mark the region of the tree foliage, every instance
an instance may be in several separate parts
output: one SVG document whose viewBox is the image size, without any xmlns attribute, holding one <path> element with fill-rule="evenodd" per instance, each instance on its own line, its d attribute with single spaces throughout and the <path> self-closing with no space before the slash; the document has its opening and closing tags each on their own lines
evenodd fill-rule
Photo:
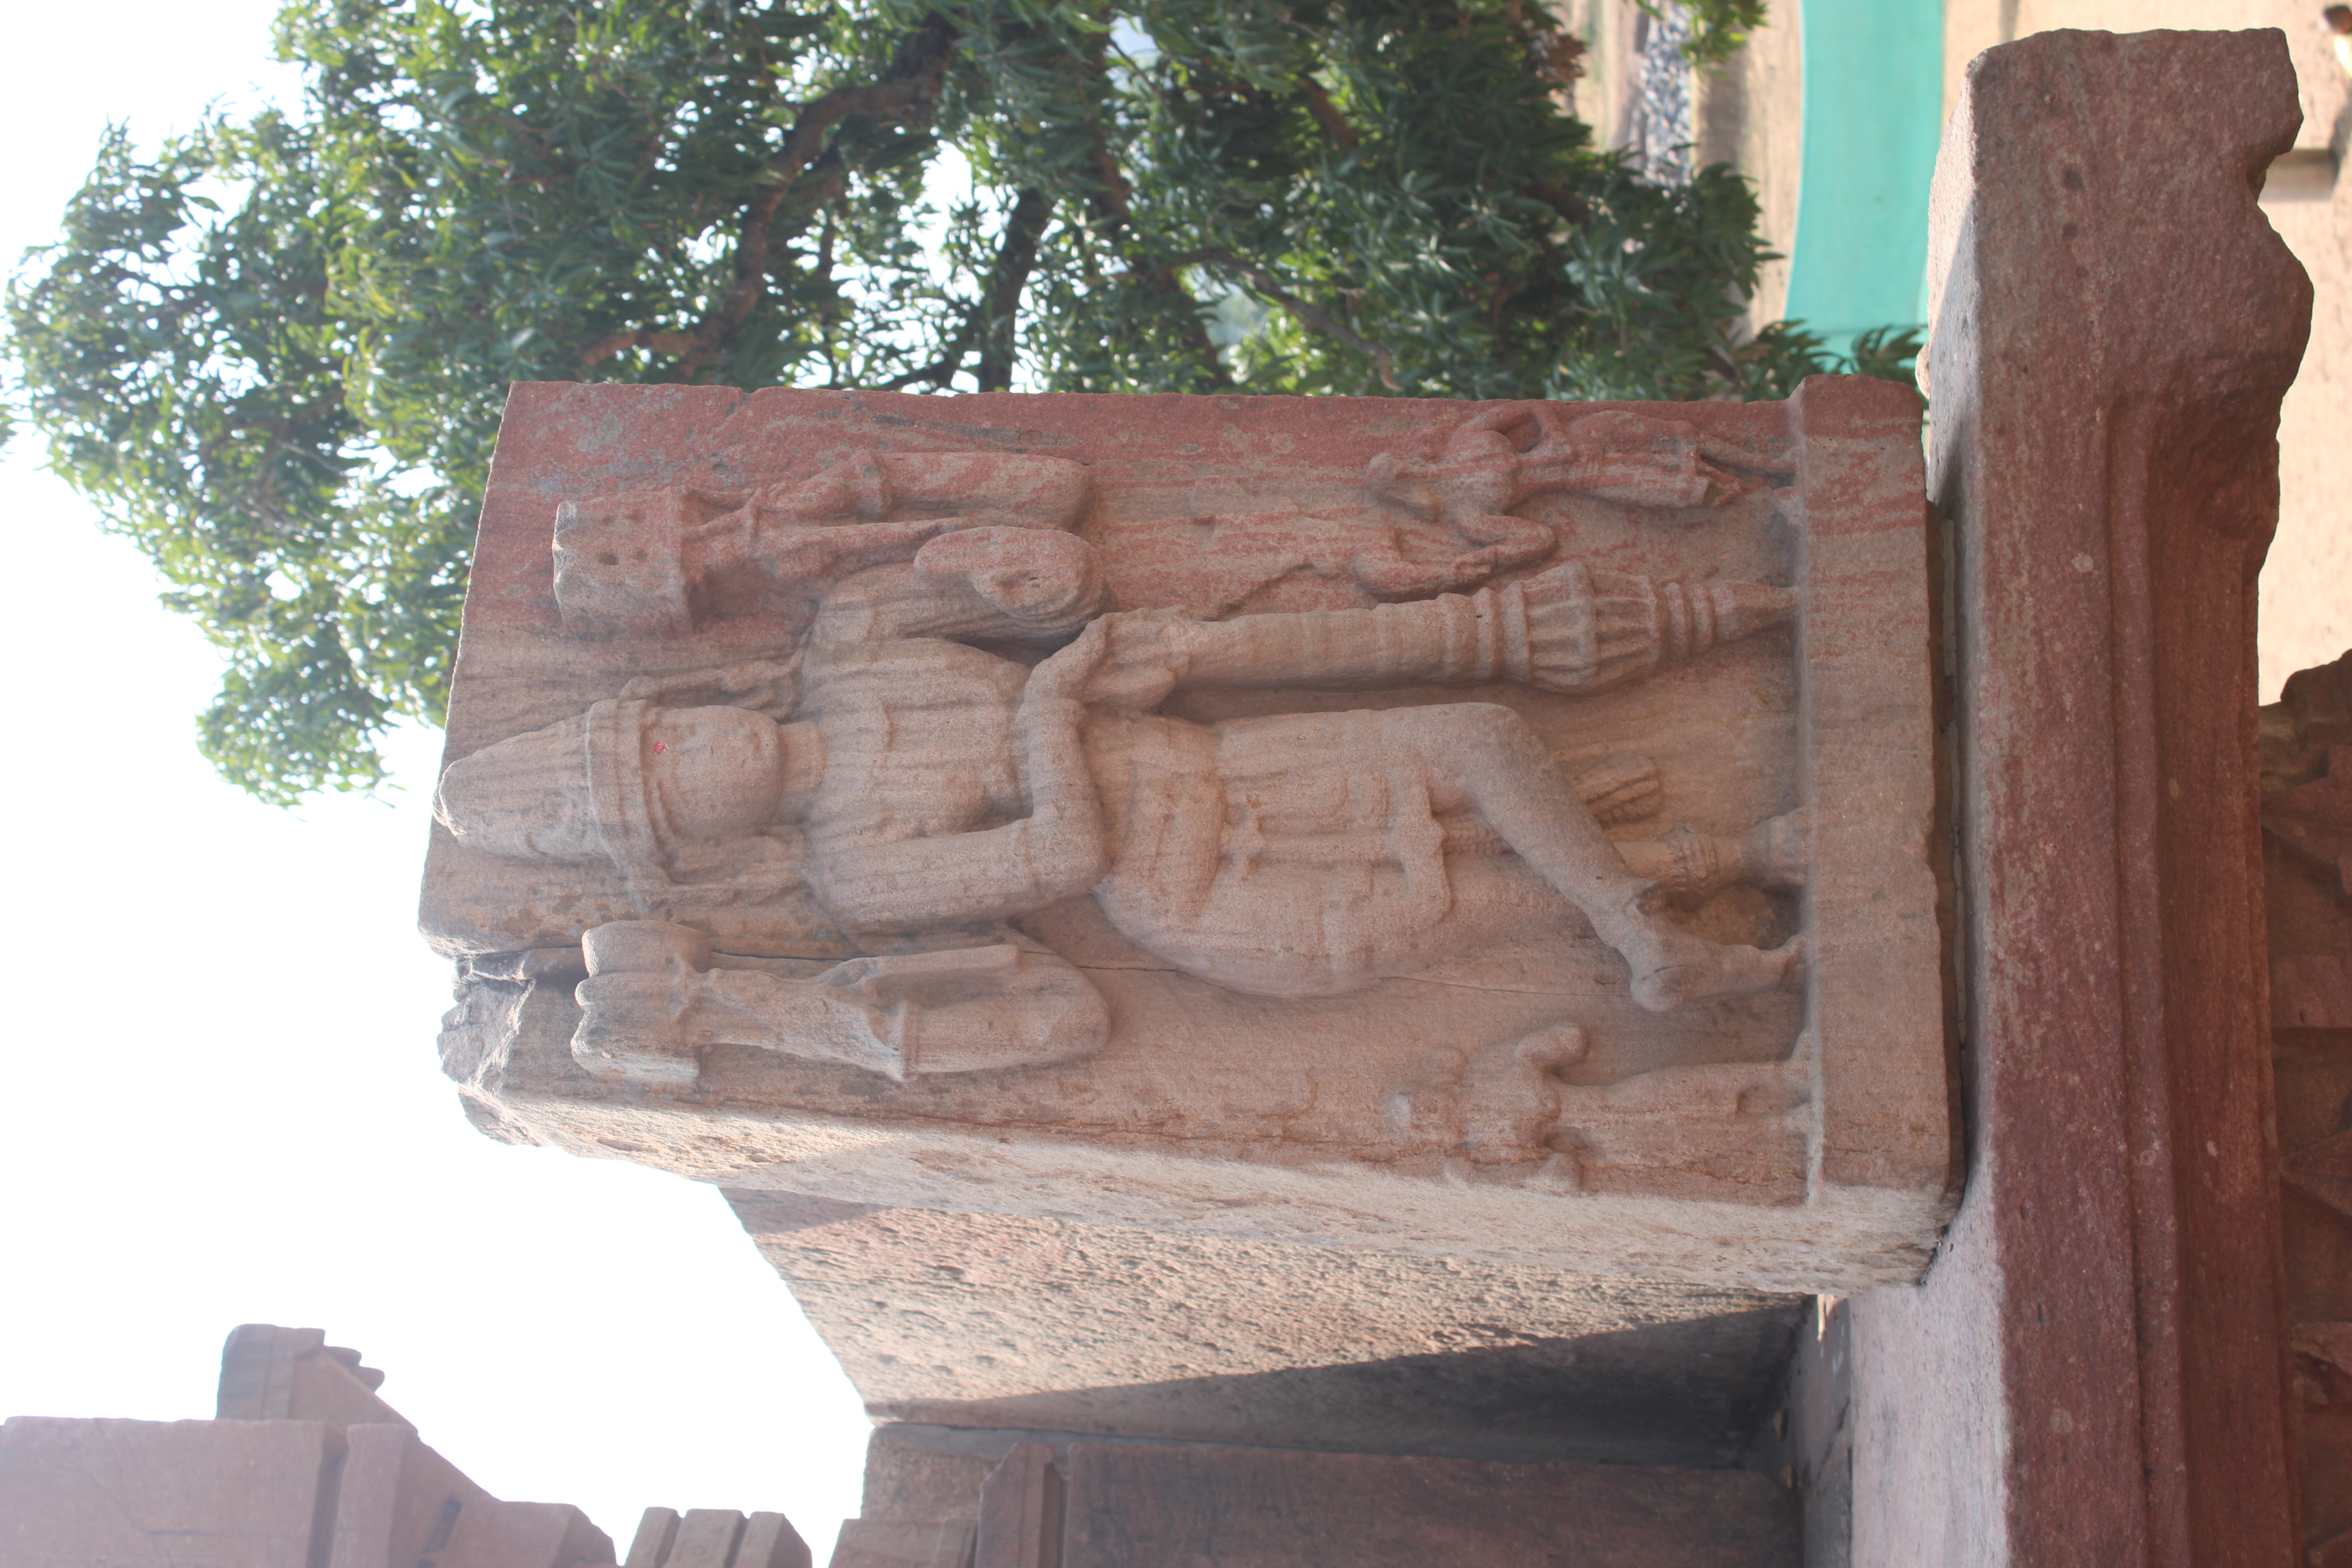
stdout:
<svg viewBox="0 0 2352 1568">
<path fill-rule="evenodd" d="M 1683 8 L 1692 24 L 1692 34 L 1683 49 L 1695 63 L 1710 66 L 1724 63 L 1744 43 L 1748 33 L 1762 26 L 1766 18 L 1766 0 L 1684 0 Z M 1635 0 L 1643 10 L 1654 16 L 1664 16 L 1664 7 L 1675 0 Z"/>
<path fill-rule="evenodd" d="M 1742 336 L 1739 311 L 1764 256 L 1748 184 L 1719 166 L 1675 189 L 1644 184 L 1565 107 L 1580 49 L 1529 0 L 803 0 L 807 9 L 698 0 L 292 0 L 278 24 L 280 55 L 308 68 L 301 112 L 216 119 L 143 158 L 117 129 L 52 247 L 31 257 L 8 293 L 11 346 L 26 408 L 61 473 L 148 552 L 228 658 L 223 692 L 200 722 L 201 746 L 228 779 L 274 801 L 381 779 L 372 738 L 397 715 L 436 718 L 445 699 L 472 529 L 502 399 L 511 381 L 606 379 L 827 386 L 1636 398 L 1780 395 L 1832 357 L 1796 325 Z M 1704 0 L 1695 54 L 1753 23 L 1757 0 Z M 971 193 L 931 213 L 925 192 L 961 158 Z"/>
</svg>

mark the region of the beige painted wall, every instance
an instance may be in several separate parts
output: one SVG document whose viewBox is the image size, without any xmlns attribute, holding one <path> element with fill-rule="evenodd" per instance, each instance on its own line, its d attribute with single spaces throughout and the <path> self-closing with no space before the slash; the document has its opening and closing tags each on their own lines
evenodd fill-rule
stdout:
<svg viewBox="0 0 2352 1568">
<path fill-rule="evenodd" d="M 1788 293 L 1788 259 L 1794 236 L 1801 159 L 1801 55 L 1800 44 L 1800 0 L 1773 0 L 1767 23 L 1731 62 L 1702 78 L 1696 111 L 1699 162 L 1729 161 L 1756 181 L 1761 211 L 1760 234 L 1781 259 L 1765 265 L 1748 314 L 1759 325 L 1780 320 Z M 1602 145 L 1622 145 L 1632 68 L 1634 0 L 1558 0 L 1555 9 L 1566 26 L 1587 42 L 1587 77 L 1576 87 L 1576 105 Z"/>
<path fill-rule="evenodd" d="M 2312 275 L 2317 297 L 2310 348 L 2282 415 L 2282 521 L 2262 585 L 2262 687 L 2269 700 L 2290 672 L 2331 659 L 2352 645 L 2352 177 L 2337 181 L 2331 200 L 2265 202 L 2264 212 Z M 2286 35 L 2300 80 L 2305 120 L 2298 147 L 2342 152 L 2352 129 L 2347 79 L 2319 23 L 2320 0 L 1946 0 L 1945 111 L 1950 110 L 1969 61 L 1984 49 L 2033 32 L 2065 27 L 2122 31 L 2279 27 Z M 1801 63 L 1799 0 L 1772 0 L 1769 22 L 1738 59 L 1706 85 L 1699 117 L 1717 130 L 1702 141 L 1703 157 L 1728 156 L 1757 182 L 1767 243 L 1786 255 L 1793 239 L 1801 176 Z M 1565 23 L 1587 40 L 1589 77 L 1576 87 L 1578 106 L 1605 144 L 1617 142 L 1623 116 L 1633 0 L 1556 0 Z M 1769 267 L 1750 313 L 1759 324 L 1780 319 L 1787 293 L 1786 261 Z"/>
<path fill-rule="evenodd" d="M 1734 162 L 1756 182 L 1762 212 L 1760 233 L 1781 259 L 1765 266 L 1749 315 L 1759 326 L 1780 320 L 1784 312 L 1801 178 L 1802 57 L 1800 0 L 1780 0 L 1769 7 L 1767 25 L 1754 33 L 1732 68 L 1740 74 L 1747 118 Z"/>
</svg>

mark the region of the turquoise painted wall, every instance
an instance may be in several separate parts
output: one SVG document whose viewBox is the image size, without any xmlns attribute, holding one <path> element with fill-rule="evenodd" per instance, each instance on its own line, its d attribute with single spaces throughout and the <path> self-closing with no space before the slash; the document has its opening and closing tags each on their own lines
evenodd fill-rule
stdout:
<svg viewBox="0 0 2352 1568">
<path fill-rule="evenodd" d="M 1917 324 L 1923 318 L 1928 195 L 1941 132 L 1942 0 L 1801 0 L 1802 95 L 1801 177 L 1786 312 L 1843 350 L 1854 334 L 1874 326 Z"/>
</svg>

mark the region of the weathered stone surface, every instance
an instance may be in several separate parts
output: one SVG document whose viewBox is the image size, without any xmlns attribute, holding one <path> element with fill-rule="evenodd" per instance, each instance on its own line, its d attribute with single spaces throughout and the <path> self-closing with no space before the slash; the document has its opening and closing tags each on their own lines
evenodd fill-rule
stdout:
<svg viewBox="0 0 2352 1568">
<path fill-rule="evenodd" d="M 985 1479 L 1015 1443 L 1043 1439 L 1045 1435 L 1028 1432 L 1010 1433 L 887 1422 L 877 1426 L 868 1441 L 864 1469 L 860 1514 L 871 1518 L 935 1519 L 952 1516 L 970 1508 Z"/>
<path fill-rule="evenodd" d="M 731 1568 L 811 1568 L 811 1550 L 784 1515 L 772 1511 L 757 1511 L 748 1517 L 731 1559 Z"/>
<path fill-rule="evenodd" d="M 1559 1564 L 1565 1568 L 1667 1563 L 1682 1568 L 1792 1568 L 1799 1556 L 1791 1495 L 1762 1476 L 1742 1471 L 1685 1471 L 1572 1466 L 1514 1466 L 1471 1461 L 1212 1447 L 1079 1444 L 1068 1451 L 1065 1568 L 1427 1568 L 1427 1564 Z"/>
<path fill-rule="evenodd" d="M 317 1419 L 340 1428 L 363 1424 L 410 1425 L 376 1394 L 384 1373 L 362 1366 L 360 1352 L 326 1345 L 322 1330 L 247 1323 L 232 1331 L 225 1345 L 217 1393 L 216 1416 L 225 1420 Z"/>
<path fill-rule="evenodd" d="M 971 1568 L 1382 1568 L 1432 1563 L 1794 1566 L 1798 1542 L 1794 1495 L 1783 1485 L 1754 1471 L 1491 1462 L 1016 1434 L 883 1426 L 870 1449 L 865 1518 L 849 1523 L 859 1542 L 889 1542 L 883 1563 L 929 1560 L 940 1532 L 919 1510 L 979 1514 Z M 919 1453 L 944 1462 L 917 1475 L 903 1461 Z"/>
<path fill-rule="evenodd" d="M 344 1434 L 348 1448 L 336 1486 L 329 1568 L 404 1568 L 428 1561 L 437 1568 L 576 1568 L 614 1563 L 614 1542 L 572 1505 L 505 1501 L 493 1498 L 426 1445 L 404 1424 L 352 1426 Z"/>
<path fill-rule="evenodd" d="M 810 1568 L 811 1551 L 783 1514 L 760 1511 L 747 1517 L 731 1510 L 693 1510 L 682 1515 L 674 1510 L 656 1507 L 646 1510 L 623 1568 Z"/>
<path fill-rule="evenodd" d="M 1930 492 L 1948 523 L 1966 1068 L 1974 1142 L 1969 1195 L 1923 1288 L 1869 1294 L 1853 1303 L 1852 1560 L 1858 1564 L 2277 1563 L 2294 1560 L 2262 932 L 2254 780 L 2254 580 L 2276 513 L 2274 429 L 2309 322 L 2309 284 L 2255 206 L 2256 180 L 2295 132 L 2294 81 L 2277 35 L 2051 33 L 1979 56 L 1947 141 L 1937 189 Z"/>
<path fill-rule="evenodd" d="M 422 1443 L 405 1424 L 361 1424 L 343 1428 L 326 1421 L 290 1419 L 151 1422 L 16 1418 L 0 1429 L 0 1563 L 56 1565 L 215 1564 L 238 1568 L 405 1568 L 428 1560 L 436 1568 L 580 1568 L 614 1562 L 613 1543 L 570 1505 L 503 1502 L 492 1498 Z"/>
<path fill-rule="evenodd" d="M 1772 1404 L 1792 1332 L 1811 1300 L 1726 1289 L 1615 1280 L 1408 1255 L 1347 1252 L 1015 1216 L 870 1208 L 781 1194 L 729 1192 L 738 1214 L 879 1419 L 950 1426 L 1146 1436 L 1216 1443 L 1418 1453 L 1516 1461 L 1568 1460 L 1704 1467 L 1734 1463 Z M 943 1518 L 927 1489 L 867 1513 Z M 883 1428 L 907 1436 L 907 1467 L 921 1469 L 914 1428 Z M 877 1435 L 871 1452 L 880 1463 L 892 1446 Z"/>
<path fill-rule="evenodd" d="M 1024 1442 L 1014 1446 L 983 1480 L 980 1491 L 980 1504 L 972 1568 L 1061 1568 L 1065 1489 L 1053 1447 L 1045 1443 Z"/>
<path fill-rule="evenodd" d="M 349 1450 L 341 1469 L 332 1527 L 331 1568 L 405 1568 L 448 1543 L 459 1518 L 498 1507 L 498 1502 L 404 1426 L 377 1425 L 351 1427 L 345 1434 Z M 612 1558 L 608 1542 L 603 1557 Z"/>
<path fill-rule="evenodd" d="M 2344 916 L 2345 901 L 2352 896 L 2352 653 L 2332 663 L 2289 678 L 2280 703 L 2262 710 L 2264 777 L 2263 823 L 2269 870 L 2266 885 L 2273 1024 L 2277 1028 L 2352 1030 L 2352 925 Z"/>
<path fill-rule="evenodd" d="M 2281 701 L 2261 710 L 2261 744 L 2266 908 L 2271 955 L 2273 1045 L 2287 1313 L 2290 1321 L 2302 1537 L 2310 1562 L 2326 1568 L 2352 1561 L 2352 652 L 2328 665 L 2289 677 Z"/>
<path fill-rule="evenodd" d="M 831 1568 L 971 1568 L 976 1525 L 969 1521 L 931 1521 L 860 1520 L 845 1521 L 830 1562 Z"/>
<path fill-rule="evenodd" d="M 322 1421 L 146 1421 L 17 1417 L 0 1426 L 0 1562 L 15 1564 L 179 1565 L 235 1563 L 239 1568 L 314 1568 L 334 1514 L 334 1489 L 327 1465 L 342 1452 L 342 1436 Z"/>
<path fill-rule="evenodd" d="M 463 1510 L 456 1516 L 447 1542 L 427 1558 L 436 1568 L 577 1568 L 613 1562 L 613 1542 L 578 1508 L 565 1504 L 502 1501 Z M 796 1568 L 807 1568 L 804 1554 Z"/>
<path fill-rule="evenodd" d="M 217 1398 L 221 1408 L 268 1412 L 251 1419 L 173 1422 L 12 1418 L 0 1432 L 0 1563 L 9 1568 L 125 1568 L 142 1563 L 202 1568 L 593 1568 L 615 1563 L 613 1542 L 573 1506 L 498 1500 L 420 1441 L 415 1429 L 373 1394 L 383 1376 L 362 1366 L 357 1352 L 326 1346 L 320 1331 L 247 1323 L 228 1337 Z M 810 1568 L 809 1550 L 782 1514 L 648 1509 L 629 1557 L 629 1568 Z"/>
<path fill-rule="evenodd" d="M 1824 378 L 1787 405 L 1622 407 L 1216 398 L 915 397 L 605 386 L 518 387 L 501 436 L 469 596 L 424 918 L 465 971 L 445 1057 L 486 1126 L 740 1186 L 1794 1289 L 1909 1277 L 1943 1213 L 1950 1165 L 1932 823 L 1924 540 L 1912 401 L 1884 384 Z"/>
</svg>

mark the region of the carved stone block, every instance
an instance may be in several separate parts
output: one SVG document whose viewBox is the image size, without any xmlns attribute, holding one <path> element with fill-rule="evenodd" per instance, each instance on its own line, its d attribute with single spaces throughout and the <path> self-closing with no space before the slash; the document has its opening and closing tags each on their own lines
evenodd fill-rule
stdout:
<svg viewBox="0 0 2352 1568">
<path fill-rule="evenodd" d="M 876 1417 L 905 1433 L 1009 1429 L 1276 1447 L 1414 1453 L 1517 1463 L 1559 1461 L 1704 1468 L 1739 1465 L 1778 1400 L 1793 1337 L 1814 1314 L 1814 1298 L 1688 1284 L 1633 1281 L 1396 1252 L 1345 1251 L 1012 1215 L 875 1208 L 783 1194 L 728 1192 L 731 1205 Z M 920 1520 L 956 1515 L 903 1500 L 866 1511 Z"/>
<path fill-rule="evenodd" d="M 253 1568 L 304 1568 L 318 1561 L 321 1522 L 331 1525 L 332 1487 L 322 1500 L 320 1475 L 342 1457 L 342 1436 L 322 1421 L 145 1421 L 16 1416 L 0 1426 L 0 1562 L 26 1564 L 104 1563 L 110 1568 L 171 1568 L 192 1561 L 191 1546 L 207 1554 L 194 1561 L 247 1564 Z"/>
<path fill-rule="evenodd" d="M 1069 1450 L 1064 1568 L 1183 1568 L 1204 1563 L 1247 1564 L 1251 1568 L 1419 1568 L 1425 1564 L 1675 1564 L 1676 1568 L 1792 1568 L 1801 1555 L 1790 1494 L 1764 1475 L 1740 1470 L 1683 1470 L 1564 1465 L 1518 1466 L 1442 1458 L 1137 1444 L 1074 1444 Z"/>
<path fill-rule="evenodd" d="M 520 385 L 503 424 L 471 582 L 423 910 L 426 936 L 461 965 L 444 1058 L 486 1131 L 646 1162 L 722 1184 L 897 1205 L 1028 1214 L 1779 1289 L 1844 1289 L 1916 1275 L 1948 1210 L 1951 1173 L 1935 820 L 1927 562 L 1916 398 L 1883 382 L 1820 377 L 1786 405 L 1592 405 L 1317 399 L 896 395 Z"/>
</svg>

